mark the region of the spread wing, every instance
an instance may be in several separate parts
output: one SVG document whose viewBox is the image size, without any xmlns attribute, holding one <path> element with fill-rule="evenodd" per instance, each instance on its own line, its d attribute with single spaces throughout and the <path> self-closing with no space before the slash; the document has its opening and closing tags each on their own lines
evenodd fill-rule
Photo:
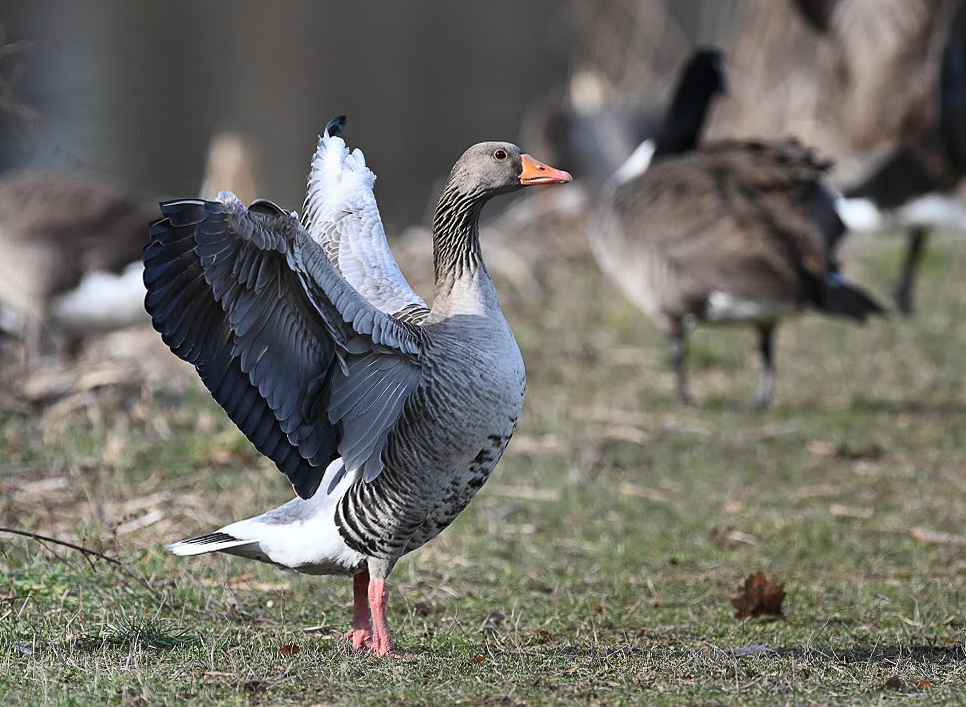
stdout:
<svg viewBox="0 0 966 707">
<path fill-rule="evenodd" d="M 414 292 L 403 275 L 390 250 L 373 192 L 375 175 L 366 165 L 363 153 L 358 149 L 350 151 L 339 134 L 346 118 L 340 116 L 329 123 L 319 140 L 309 176 L 307 193 L 303 209 L 303 223 L 307 232 L 318 243 L 344 278 L 378 310 L 411 322 L 420 323 L 430 311 L 425 302 Z"/>
<path fill-rule="evenodd" d="M 313 496 L 329 463 L 341 455 L 345 471 L 371 481 L 382 471 L 382 449 L 407 399 L 420 380 L 421 339 L 417 329 L 378 310 L 349 284 L 291 214 L 266 201 L 255 201 L 247 210 L 233 194 L 223 192 L 215 202 L 190 199 L 162 203 L 162 218 L 151 224 L 150 241 L 144 252 L 145 305 L 157 330 L 175 354 L 195 366 L 207 389 L 259 451 L 273 460 L 303 499 Z"/>
</svg>

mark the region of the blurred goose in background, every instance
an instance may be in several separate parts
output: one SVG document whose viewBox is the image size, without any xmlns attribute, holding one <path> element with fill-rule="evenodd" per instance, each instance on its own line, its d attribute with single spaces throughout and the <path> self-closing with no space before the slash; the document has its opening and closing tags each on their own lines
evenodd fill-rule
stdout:
<svg viewBox="0 0 966 707">
<path fill-rule="evenodd" d="M 683 67 L 669 106 L 665 110 L 658 130 L 651 136 L 640 143 L 614 173 L 605 186 L 605 192 L 611 192 L 616 185 L 627 182 L 644 173 L 652 163 L 668 156 L 679 155 L 697 148 L 715 98 L 726 90 L 723 54 L 716 48 L 704 47 L 696 50 Z"/>
<path fill-rule="evenodd" d="M 828 166 L 794 140 L 763 142 L 721 141 L 696 149 L 711 101 L 690 101 L 697 110 L 684 110 L 676 95 L 664 127 L 652 144 L 643 144 L 609 181 L 589 233 L 591 247 L 602 269 L 634 304 L 650 315 L 669 338 L 680 403 L 691 403 L 686 374 L 687 328 L 697 322 L 748 322 L 758 329 L 762 372 L 755 403 L 760 409 L 770 406 L 774 377 L 773 338 L 779 318 L 807 307 L 861 321 L 882 309 L 872 298 L 846 281 L 834 260 L 834 250 L 845 229 L 835 211 L 836 195 L 821 182 Z M 719 57 L 709 50 L 691 67 L 710 77 L 724 72 Z M 704 81 L 706 96 L 713 96 L 713 82 Z"/>
<path fill-rule="evenodd" d="M 589 69 L 576 72 L 571 78 L 566 97 L 562 100 L 551 98 L 541 110 L 533 111 L 523 133 L 540 133 L 539 141 L 546 144 L 554 159 L 568 166 L 578 179 L 581 187 L 592 195 L 597 194 L 619 166 L 627 162 L 626 170 L 644 169 L 652 156 L 659 135 L 663 142 L 661 149 L 668 152 L 694 148 L 687 140 L 696 140 L 713 96 L 725 89 L 721 52 L 711 48 L 699 48 L 693 52 L 681 70 L 672 94 L 671 109 L 654 107 L 646 108 L 609 98 L 603 79 Z M 633 160 L 628 161 L 628 155 L 638 149 Z"/>
<path fill-rule="evenodd" d="M 653 135 L 660 126 L 663 115 L 632 104 L 622 97 L 613 95 L 603 78 L 592 68 L 577 70 L 571 75 L 565 91 L 556 91 L 526 110 L 521 128 L 521 140 L 541 146 L 553 160 L 566 165 L 577 180 L 576 185 L 590 196 L 595 195 L 614 171 L 639 144 Z"/>
<path fill-rule="evenodd" d="M 966 171 L 966 3 L 962 0 L 793 0 L 812 27 L 828 38 L 840 67 L 843 94 L 841 122 L 852 145 L 858 150 L 878 150 L 865 177 L 845 189 L 838 211 L 849 229 L 860 231 L 902 229 L 908 232 L 907 249 L 895 295 L 898 308 L 905 314 L 912 313 L 917 266 L 923 252 L 929 231 L 935 228 L 966 230 L 966 211 L 954 195 Z"/>
<path fill-rule="evenodd" d="M 65 337 L 68 351 L 75 351 L 82 338 L 89 333 L 107 331 L 145 319 L 139 308 L 141 294 L 139 255 L 146 241 L 146 225 L 157 210 L 150 200 L 143 200 L 86 179 L 65 175 L 29 171 L 6 174 L 0 182 L 0 328 L 7 334 L 23 338 L 28 356 L 41 355 L 51 332 Z"/>
<path fill-rule="evenodd" d="M 58 338 L 68 353 L 75 354 L 84 338 L 149 321 L 143 306 L 144 291 L 141 253 L 147 242 L 148 224 L 157 216 L 157 199 L 141 198 L 82 176 L 34 171 L 19 171 L 0 176 L 0 332 L 23 339 L 26 356 L 40 356 Z M 206 184 L 216 179 L 222 184 L 232 185 L 246 195 L 254 193 L 254 163 L 250 147 L 235 133 L 221 133 L 212 139 L 206 169 Z"/>
<path fill-rule="evenodd" d="M 354 620 L 346 638 L 356 650 L 364 646 L 381 655 L 395 651 L 386 614 L 386 579 L 399 558 L 435 537 L 453 521 L 488 478 L 514 431 L 524 397 L 525 373 L 518 346 L 500 309 L 494 285 L 484 265 L 479 240 L 479 213 L 490 198 L 531 185 L 570 182 L 570 175 L 544 165 L 510 143 L 488 142 L 470 147 L 456 163 L 445 184 L 433 218 L 435 289 L 432 309 L 409 287 L 390 251 L 372 189 L 375 177 L 359 150 L 349 151 L 338 133 L 344 118 L 328 125 L 313 159 L 302 219 L 262 199 L 246 208 L 233 194 L 223 193 L 214 201 L 188 199 L 162 204 L 162 218 L 152 225 L 150 246 L 144 251 L 146 304 L 155 326 L 175 354 L 192 364 L 214 397 L 260 452 L 271 458 L 291 482 L 298 497 L 270 512 L 170 546 L 174 554 L 189 555 L 220 551 L 311 574 L 354 575 Z"/>
</svg>

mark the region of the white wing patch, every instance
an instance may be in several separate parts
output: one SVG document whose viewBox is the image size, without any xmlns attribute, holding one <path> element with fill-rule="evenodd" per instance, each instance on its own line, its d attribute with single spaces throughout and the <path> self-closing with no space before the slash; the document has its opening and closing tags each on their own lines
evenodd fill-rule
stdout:
<svg viewBox="0 0 966 707">
<path fill-rule="evenodd" d="M 307 193 L 303 209 L 302 223 L 311 237 L 322 246 L 331 261 L 351 285 L 379 310 L 391 315 L 414 305 L 426 307 L 425 302 L 412 290 L 391 253 L 373 192 L 375 174 L 366 166 L 364 154 L 358 149 L 350 151 L 342 138 L 325 133 L 320 137 L 309 175 Z"/>
<path fill-rule="evenodd" d="M 780 300 L 774 299 L 736 296 L 730 293 L 714 290 L 708 298 L 705 315 L 706 320 L 711 323 L 742 322 L 748 321 L 757 322 L 765 322 L 772 321 L 796 309 L 796 303 L 791 300 Z"/>
</svg>

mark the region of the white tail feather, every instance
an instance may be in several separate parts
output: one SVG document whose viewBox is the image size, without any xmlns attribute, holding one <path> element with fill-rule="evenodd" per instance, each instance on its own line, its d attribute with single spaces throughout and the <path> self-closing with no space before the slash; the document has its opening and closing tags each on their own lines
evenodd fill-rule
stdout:
<svg viewBox="0 0 966 707">
<path fill-rule="evenodd" d="M 363 153 L 358 149 L 350 151 L 341 137 L 324 134 L 319 138 L 317 150 L 313 158 L 308 180 L 306 199 L 303 208 L 303 221 L 309 234 L 318 242 L 322 239 L 321 231 L 348 207 L 358 207 L 359 201 L 367 202 L 372 199 L 371 194 L 376 175 L 367 167 Z"/>
<path fill-rule="evenodd" d="M 210 542 L 205 542 L 204 539 L 210 536 L 201 536 L 178 542 L 168 545 L 167 549 L 175 555 L 184 556 L 192 556 L 227 550 L 241 546 L 254 544 L 258 541 L 252 540 L 245 540 L 233 538 L 227 535 L 225 540 Z"/>
<path fill-rule="evenodd" d="M 279 507 L 258 516 L 229 524 L 213 532 L 169 545 L 167 550 L 179 556 L 190 556 L 219 552 L 270 563 L 310 574 L 352 574 L 364 563 L 366 557 L 347 546 L 335 524 L 335 505 L 349 487 L 358 479 L 359 474 L 341 474 L 343 466 L 341 459 L 334 459 L 325 470 L 319 491 L 310 499 L 295 498 Z M 341 478 L 330 493 L 325 492 L 337 475 Z"/>
</svg>

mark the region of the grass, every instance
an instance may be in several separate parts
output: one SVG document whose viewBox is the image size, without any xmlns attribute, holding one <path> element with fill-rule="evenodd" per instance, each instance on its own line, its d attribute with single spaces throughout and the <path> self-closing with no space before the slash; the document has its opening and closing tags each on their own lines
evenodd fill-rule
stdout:
<svg viewBox="0 0 966 707">
<path fill-rule="evenodd" d="M 966 702 L 966 394 L 964 377 L 966 248 L 951 238 L 933 243 L 919 293 L 920 315 L 908 321 L 895 316 L 859 328 L 809 314 L 779 329 L 776 408 L 763 414 L 748 410 L 757 379 L 753 332 L 745 329 L 697 331 L 691 384 L 699 403 L 693 410 L 677 408 L 662 339 L 646 319 L 613 293 L 579 247 L 557 258 L 552 234 L 533 233 L 530 248 L 546 257 L 537 294 L 502 283 L 503 301 L 528 364 L 528 400 L 520 429 L 493 478 L 452 527 L 434 542 L 400 562 L 391 579 L 390 613 L 400 646 L 419 658 L 388 660 L 352 653 L 338 640 L 351 618 L 350 581 L 293 576 L 237 558 L 172 558 L 163 544 L 267 508 L 289 497 L 284 479 L 242 439 L 189 373 L 155 355 L 141 377 L 73 393 L 49 405 L 6 406 L 0 418 L 0 525 L 67 540 L 119 559 L 120 567 L 58 545 L 0 534 L 0 702 L 6 705 L 454 704 L 488 706 L 558 704 L 953 704 Z M 758 569 L 786 584 L 783 617 L 737 621 L 728 597 L 733 585 Z M 856 278 L 887 292 L 901 249 L 898 238 L 853 242 L 844 257 Z"/>
</svg>

